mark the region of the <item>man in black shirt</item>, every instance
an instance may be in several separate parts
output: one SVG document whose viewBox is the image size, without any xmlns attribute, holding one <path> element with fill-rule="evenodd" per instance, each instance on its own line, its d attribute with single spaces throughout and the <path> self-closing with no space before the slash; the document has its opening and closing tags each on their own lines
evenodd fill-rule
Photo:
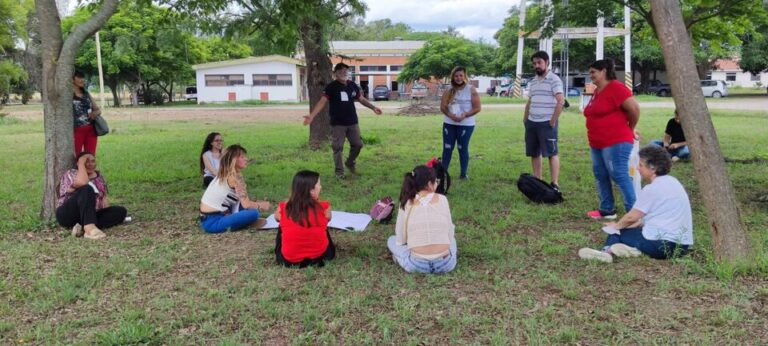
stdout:
<svg viewBox="0 0 768 346">
<path fill-rule="evenodd" d="M 690 157 L 690 152 L 688 148 L 685 136 L 682 128 L 677 110 L 675 112 L 675 117 L 669 120 L 666 126 L 664 137 L 662 141 L 656 140 L 652 141 L 652 144 L 662 147 L 669 153 L 673 161 L 677 161 L 680 159 L 684 159 Z"/>
<path fill-rule="evenodd" d="M 356 159 L 362 149 L 363 145 L 358 124 L 358 119 L 354 102 L 358 101 L 378 115 L 382 114 L 381 110 L 368 101 L 363 95 L 359 87 L 352 81 L 346 79 L 349 66 L 343 63 L 338 63 L 334 68 L 334 80 L 325 87 L 322 98 L 317 102 L 310 114 L 304 117 L 304 125 L 310 124 L 318 113 L 324 108 L 326 104 L 330 103 L 329 113 L 332 130 L 332 146 L 336 177 L 344 177 L 344 168 L 342 164 L 342 156 L 345 137 L 350 143 L 350 153 L 344 164 L 354 175 L 356 166 Z"/>
</svg>

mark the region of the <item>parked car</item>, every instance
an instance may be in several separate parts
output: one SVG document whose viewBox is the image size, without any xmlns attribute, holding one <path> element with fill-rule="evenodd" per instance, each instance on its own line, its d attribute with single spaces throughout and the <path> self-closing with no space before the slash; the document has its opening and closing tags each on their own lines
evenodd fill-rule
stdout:
<svg viewBox="0 0 768 346">
<path fill-rule="evenodd" d="M 421 84 L 414 84 L 411 89 L 411 98 L 414 99 L 422 99 L 427 97 L 428 95 L 428 89 L 425 85 Z"/>
<path fill-rule="evenodd" d="M 185 99 L 188 100 L 197 100 L 197 90 L 196 86 L 190 86 L 185 89 Z"/>
<path fill-rule="evenodd" d="M 374 101 L 379 100 L 389 100 L 389 89 L 387 86 L 383 85 L 378 85 L 374 88 L 373 93 L 373 99 Z"/>
<path fill-rule="evenodd" d="M 636 84 L 633 88 L 633 93 L 636 94 L 643 93 L 654 94 L 661 97 L 671 96 L 671 86 L 658 80 L 653 80 L 648 83 L 647 88 L 640 83 Z"/>
<path fill-rule="evenodd" d="M 701 85 L 702 91 L 705 97 L 709 97 L 718 98 L 728 96 L 728 90 L 727 86 L 725 82 L 720 80 L 701 80 Z"/>
<path fill-rule="evenodd" d="M 567 97 L 579 96 L 581 95 L 581 91 L 577 88 L 573 87 L 569 87 L 567 91 Z"/>
</svg>

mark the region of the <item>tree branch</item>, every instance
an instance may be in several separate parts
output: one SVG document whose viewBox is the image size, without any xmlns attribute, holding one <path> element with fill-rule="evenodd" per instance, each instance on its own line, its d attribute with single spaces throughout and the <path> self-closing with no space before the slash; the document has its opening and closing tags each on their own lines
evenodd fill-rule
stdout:
<svg viewBox="0 0 768 346">
<path fill-rule="evenodd" d="M 687 30 L 690 31 L 690 29 L 694 24 L 705 21 L 712 18 L 722 15 L 722 13 L 726 12 L 730 9 L 739 4 L 746 1 L 742 0 L 731 1 L 725 0 L 727 1 L 721 1 L 719 6 L 711 9 L 712 12 L 706 11 L 711 13 L 695 19 L 695 13 L 690 19 L 686 21 L 685 25 Z M 700 11 L 696 13 L 701 13 Z"/>
<path fill-rule="evenodd" d="M 59 58 L 59 61 L 74 60 L 74 57 L 82 43 L 89 37 L 95 34 L 117 10 L 120 0 L 104 0 L 98 12 L 86 22 L 78 26 L 74 27 L 72 31 L 64 42 Z"/>
</svg>

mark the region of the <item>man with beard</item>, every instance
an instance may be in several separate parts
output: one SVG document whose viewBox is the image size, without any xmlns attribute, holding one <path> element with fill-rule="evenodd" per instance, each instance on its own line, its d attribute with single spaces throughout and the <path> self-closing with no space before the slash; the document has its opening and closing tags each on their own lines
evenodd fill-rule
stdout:
<svg viewBox="0 0 768 346">
<path fill-rule="evenodd" d="M 531 59 L 536 76 L 529 83 L 529 98 L 524 113 L 526 156 L 531 157 L 533 172 L 537 178 L 542 179 L 542 157 L 547 157 L 549 161 L 551 180 L 551 185 L 559 191 L 558 179 L 560 168 L 557 143 L 558 139 L 558 119 L 563 108 L 564 102 L 563 84 L 559 77 L 548 70 L 549 56 L 545 51 L 537 51 Z"/>
</svg>

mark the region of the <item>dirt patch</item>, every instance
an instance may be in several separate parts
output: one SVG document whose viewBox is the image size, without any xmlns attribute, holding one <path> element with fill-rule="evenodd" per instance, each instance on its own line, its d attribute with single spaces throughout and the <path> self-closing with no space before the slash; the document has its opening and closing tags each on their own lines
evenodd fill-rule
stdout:
<svg viewBox="0 0 768 346">
<path fill-rule="evenodd" d="M 439 102 L 435 101 L 419 101 L 419 102 L 408 105 L 397 110 L 397 115 L 412 116 L 423 116 L 428 115 L 441 114 L 440 106 Z"/>
</svg>

